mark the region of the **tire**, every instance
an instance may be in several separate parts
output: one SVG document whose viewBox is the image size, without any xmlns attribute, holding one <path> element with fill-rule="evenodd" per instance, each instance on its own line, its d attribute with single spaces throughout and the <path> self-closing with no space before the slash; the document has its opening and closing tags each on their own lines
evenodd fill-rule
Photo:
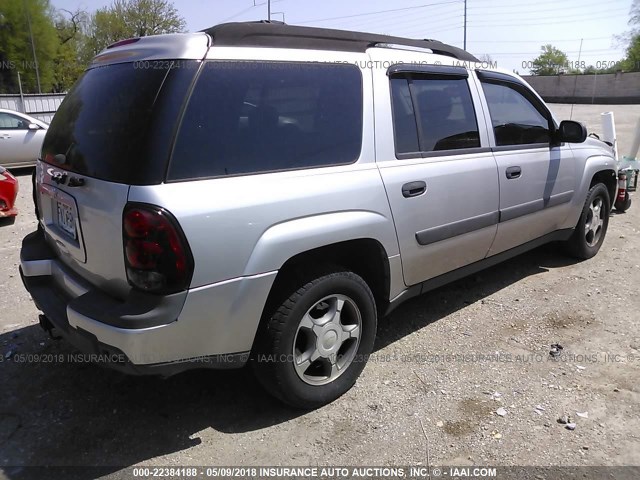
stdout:
<svg viewBox="0 0 640 480">
<path fill-rule="evenodd" d="M 596 255 L 600 248 L 604 240 L 608 226 L 610 210 L 610 199 L 608 191 L 604 184 L 598 183 L 589 190 L 586 201 L 577 224 L 572 235 L 566 244 L 566 250 L 570 255 L 580 259 L 589 259 Z M 594 222 L 594 218 L 599 218 Z"/>
<path fill-rule="evenodd" d="M 631 204 L 631 200 L 628 192 L 625 192 L 625 196 L 623 201 L 616 201 L 614 206 L 617 212 L 623 213 L 630 208 Z"/>
<path fill-rule="evenodd" d="M 376 304 L 371 290 L 362 278 L 352 272 L 338 271 L 317 277 L 295 290 L 277 309 L 273 315 L 264 318 L 257 339 L 251 364 L 258 380 L 268 392 L 285 403 L 296 408 L 311 409 L 327 404 L 341 396 L 353 386 L 362 371 L 373 348 L 377 325 Z"/>
</svg>

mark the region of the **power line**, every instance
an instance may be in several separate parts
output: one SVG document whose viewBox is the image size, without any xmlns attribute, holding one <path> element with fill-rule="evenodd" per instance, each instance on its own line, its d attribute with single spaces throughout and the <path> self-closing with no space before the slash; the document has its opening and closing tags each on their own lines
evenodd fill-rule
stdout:
<svg viewBox="0 0 640 480">
<path fill-rule="evenodd" d="M 432 13 L 430 8 L 428 15 L 428 19 L 422 18 L 416 19 L 416 13 L 410 11 L 408 12 L 396 12 L 395 14 L 387 15 L 381 18 L 372 18 L 359 21 L 345 20 L 350 28 L 370 28 L 378 25 L 382 28 L 386 28 L 391 24 L 397 26 L 401 24 L 404 25 L 407 21 L 415 23 L 417 21 L 425 21 L 444 15 L 451 15 L 452 13 L 456 13 L 456 10 L 438 11 Z M 441 7 L 450 8 L 452 4 L 447 5 L 440 5 L 433 7 L 434 9 Z M 343 21 L 337 21 L 342 24 L 343 24 Z"/>
<path fill-rule="evenodd" d="M 393 25 L 394 30 L 404 29 L 411 28 L 415 26 L 423 26 L 427 28 L 431 26 L 439 27 L 441 23 L 449 22 L 450 21 L 463 18 L 463 14 L 451 14 L 454 12 L 449 12 L 444 16 L 436 18 L 420 19 L 416 19 L 405 22 L 394 22 Z M 438 24 L 434 25 L 433 22 L 437 22 Z"/>
<path fill-rule="evenodd" d="M 469 27 L 481 28 L 494 27 L 521 27 L 536 26 L 540 26 L 540 23 L 516 23 L 500 24 L 482 23 L 470 22 Z M 561 25 L 569 23 L 576 21 L 576 19 L 569 20 L 565 20 L 554 22 L 549 21 L 545 22 L 545 25 Z M 583 19 L 578 19 L 578 21 L 588 22 L 598 20 L 595 18 L 587 18 Z M 618 15 L 604 16 L 599 18 L 603 19 L 614 18 L 619 17 L 619 13 Z"/>
<path fill-rule="evenodd" d="M 498 24 L 488 21 L 480 21 L 482 22 L 471 21 L 472 25 L 479 26 L 497 27 L 498 26 L 539 26 L 541 21 L 545 21 L 545 25 L 554 24 L 560 24 L 578 21 L 594 20 L 618 17 L 620 16 L 622 12 L 609 15 L 601 15 L 601 14 L 614 11 L 616 11 L 615 9 L 602 12 L 595 12 L 591 14 L 577 15 L 567 19 L 553 22 L 548 22 L 545 20 L 552 20 L 557 18 L 558 16 L 529 18 L 527 19 L 536 23 L 520 23 Z"/>
<path fill-rule="evenodd" d="M 493 12 L 481 13 L 476 13 L 472 12 L 470 15 L 474 18 L 481 17 L 490 17 L 494 19 L 499 15 L 499 18 L 502 19 L 502 16 L 512 16 L 517 15 L 530 17 L 531 15 L 540 13 L 547 14 L 553 13 L 557 14 L 553 18 L 557 18 L 557 15 L 566 15 L 567 14 L 562 12 L 565 8 L 552 9 L 549 8 L 545 9 L 537 9 L 529 11 L 518 11 L 506 12 L 502 11 L 498 14 Z M 626 11 L 626 7 L 622 7 L 615 9 L 610 8 L 602 12 L 598 11 L 594 12 L 587 12 L 577 15 L 592 15 L 601 13 L 605 13 L 613 11 Z M 602 2 L 598 2 L 585 5 L 585 7 L 589 7 L 602 6 Z M 575 15 L 571 15 L 572 19 Z"/>
<path fill-rule="evenodd" d="M 234 19 L 248 12 L 254 8 L 254 6 L 252 5 L 247 8 L 229 17 L 224 19 L 225 20 L 220 21 L 220 23 L 224 23 Z"/>
<path fill-rule="evenodd" d="M 268 2 L 256 4 L 254 1 L 254 4 L 239 12 L 219 22 L 220 23 L 224 23 L 234 19 L 244 14 L 257 7 L 267 5 L 267 3 Z M 268 3 L 276 3 L 284 0 L 272 0 Z"/>
<path fill-rule="evenodd" d="M 520 52 L 492 52 L 491 55 L 506 55 L 504 56 L 513 55 L 526 55 L 532 53 L 531 49 L 530 51 Z M 617 51 L 617 49 L 600 49 L 584 50 L 583 48 L 582 53 L 592 53 L 594 54 L 599 53 L 603 53 Z M 575 53 L 580 53 L 580 50 L 563 50 L 562 52 L 566 54 Z M 537 52 L 533 52 L 539 54 L 539 49 Z"/>
<path fill-rule="evenodd" d="M 405 32 L 400 36 L 409 37 L 413 37 L 418 36 L 421 38 L 433 38 L 433 34 L 441 33 L 454 30 L 459 30 L 464 27 L 460 24 L 457 25 L 452 25 L 448 26 L 444 25 L 442 26 L 446 28 L 427 29 L 429 28 L 413 29 Z"/>
<path fill-rule="evenodd" d="M 519 5 L 509 4 L 496 4 L 492 2 L 485 6 L 481 5 L 478 5 L 478 0 L 474 0 L 474 4 L 468 9 L 479 10 L 498 9 L 502 11 L 505 8 L 531 7 L 534 7 L 534 10 L 537 10 L 537 7 L 541 5 L 558 5 L 558 2 L 552 0 L 540 2 L 530 5 L 523 4 Z M 608 4 L 619 2 L 623 2 L 627 3 L 627 0 L 608 0 Z M 569 9 L 575 9 L 579 6 L 574 5 L 568 5 L 560 8 Z M 579 8 L 582 9 L 587 5 L 581 4 L 580 3 Z M 598 3 L 602 5 L 602 2 Z"/>
<path fill-rule="evenodd" d="M 351 18 L 395 12 L 411 10 L 429 7 L 431 6 L 452 4 L 461 2 L 461 0 L 452 0 L 450 1 L 433 3 L 401 8 L 385 10 L 342 16 L 333 17 L 318 19 L 308 20 L 296 22 L 298 24 L 305 24 L 328 21 Z"/>
<path fill-rule="evenodd" d="M 532 40 L 499 40 L 477 40 L 472 43 L 501 43 L 505 42 L 512 43 L 523 43 L 558 42 L 565 42 L 576 41 L 580 40 L 579 38 L 563 39 L 546 39 Z M 609 36 L 605 37 L 585 37 L 584 40 L 594 40 L 611 39 L 613 36 Z"/>
</svg>

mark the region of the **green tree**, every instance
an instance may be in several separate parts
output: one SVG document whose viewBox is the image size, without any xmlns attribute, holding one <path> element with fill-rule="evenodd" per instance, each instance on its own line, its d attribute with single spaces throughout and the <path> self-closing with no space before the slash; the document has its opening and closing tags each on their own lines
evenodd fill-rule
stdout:
<svg viewBox="0 0 640 480">
<path fill-rule="evenodd" d="M 73 12 L 65 10 L 58 10 L 55 15 L 55 23 L 58 39 L 55 61 L 53 91 L 58 92 L 63 92 L 68 90 L 78 78 L 86 67 L 87 62 L 83 62 L 81 58 L 81 53 L 83 49 L 86 38 L 83 32 L 83 27 L 86 23 L 88 19 L 87 13 L 81 10 Z"/>
<path fill-rule="evenodd" d="M 623 60 L 622 65 L 624 71 L 640 71 L 640 0 L 633 0 L 629 15 L 628 25 L 632 28 L 627 34 L 628 42 L 626 52 L 626 58 Z"/>
<path fill-rule="evenodd" d="M 632 5 L 630 11 L 630 18 L 628 23 L 631 27 L 631 36 L 637 36 L 640 32 L 640 0 L 633 0 Z"/>
<path fill-rule="evenodd" d="M 541 53 L 537 58 L 533 60 L 533 66 L 531 70 L 531 75 L 554 75 L 567 72 L 568 66 L 568 58 L 566 54 L 550 44 L 541 46 Z"/>
<path fill-rule="evenodd" d="M 85 55 L 95 55 L 109 45 L 119 40 L 129 38 L 168 33 L 177 33 L 185 31 L 186 23 L 169 0 L 115 0 L 111 6 L 97 10 L 91 19 L 87 33 L 89 37 L 87 42 Z"/>
<path fill-rule="evenodd" d="M 622 63 L 622 67 L 624 71 L 635 72 L 640 71 L 640 34 L 633 37 L 626 51 L 626 57 Z"/>
<path fill-rule="evenodd" d="M 54 79 L 54 62 L 57 43 L 56 30 L 51 17 L 51 8 L 48 0 L 0 0 L 0 93 L 17 93 L 19 90 L 17 73 L 20 72 L 24 92 L 38 92 L 37 72 L 39 75 L 41 89 L 44 93 L 50 90 Z M 33 38 L 33 49 L 31 42 Z M 33 50 L 35 50 L 35 60 Z"/>
</svg>

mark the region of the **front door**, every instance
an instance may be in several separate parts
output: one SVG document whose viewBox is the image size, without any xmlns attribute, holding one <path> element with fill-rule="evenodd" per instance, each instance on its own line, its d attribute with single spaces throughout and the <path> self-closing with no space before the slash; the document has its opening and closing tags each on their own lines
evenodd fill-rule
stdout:
<svg viewBox="0 0 640 480">
<path fill-rule="evenodd" d="M 404 279 L 407 285 L 413 285 L 484 258 L 495 236 L 498 219 L 499 195 L 496 163 L 488 144 L 488 136 L 481 116 L 477 115 L 474 103 L 478 93 L 469 82 L 466 68 L 429 66 L 421 68 L 396 66 L 386 76 L 378 75 L 376 89 L 376 129 L 378 164 L 392 210 L 401 252 Z M 392 141 L 394 148 L 385 150 L 383 143 Z"/>
<path fill-rule="evenodd" d="M 569 212 L 569 202 L 573 199 L 575 182 L 575 161 L 569 145 L 555 145 L 552 141 L 552 131 L 555 127 L 550 113 L 544 104 L 526 85 L 518 83 L 516 79 L 498 74 L 478 72 L 488 107 L 495 142 L 494 153 L 498 167 L 498 175 L 500 187 L 500 221 L 497 234 L 489 255 L 497 254 L 541 237 L 558 229 Z"/>
</svg>

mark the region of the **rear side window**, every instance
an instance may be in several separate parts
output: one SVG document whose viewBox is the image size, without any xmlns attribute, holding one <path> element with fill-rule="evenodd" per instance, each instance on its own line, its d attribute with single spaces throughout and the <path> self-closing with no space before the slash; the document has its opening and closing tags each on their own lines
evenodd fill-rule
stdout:
<svg viewBox="0 0 640 480">
<path fill-rule="evenodd" d="M 480 147 L 480 140 L 476 116 L 470 91 L 466 78 L 451 77 L 434 75 L 430 76 L 413 74 L 406 76 L 391 78 L 394 130 L 397 153 L 402 154 L 420 151 L 425 152 L 464 149 Z"/>
<path fill-rule="evenodd" d="M 525 88 L 505 83 L 496 83 L 482 82 L 483 89 L 488 104 L 497 146 L 528 145 L 526 144 L 550 143 L 549 118 L 541 111 L 541 107 L 536 107 L 532 101 L 525 96 L 521 90 Z"/>
<path fill-rule="evenodd" d="M 359 69 L 353 65 L 266 62 L 210 62 L 204 65 L 185 112 L 175 146 L 167 180 L 181 180 L 355 163 L 360 154 L 362 139 L 362 79 Z"/>
</svg>

